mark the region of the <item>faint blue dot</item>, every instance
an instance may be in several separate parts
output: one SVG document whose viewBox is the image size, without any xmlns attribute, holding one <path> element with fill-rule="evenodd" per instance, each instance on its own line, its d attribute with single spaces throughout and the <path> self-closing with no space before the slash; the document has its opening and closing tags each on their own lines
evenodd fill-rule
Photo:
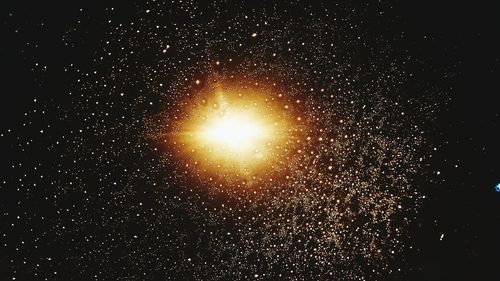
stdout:
<svg viewBox="0 0 500 281">
<path fill-rule="evenodd" d="M 500 192 L 500 183 L 498 183 L 495 188 L 496 192 Z"/>
</svg>

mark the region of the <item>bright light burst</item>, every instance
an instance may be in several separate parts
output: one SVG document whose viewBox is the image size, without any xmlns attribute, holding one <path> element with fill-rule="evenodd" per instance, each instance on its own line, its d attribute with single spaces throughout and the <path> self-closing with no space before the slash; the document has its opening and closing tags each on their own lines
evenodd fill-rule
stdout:
<svg viewBox="0 0 500 281">
<path fill-rule="evenodd" d="M 273 167 L 280 162 L 279 158 L 287 151 L 291 131 L 286 117 L 282 115 L 283 110 L 277 110 L 276 104 L 265 93 L 261 93 L 255 90 L 243 89 L 235 89 L 224 91 L 217 89 L 212 93 L 205 95 L 205 99 L 195 102 L 195 106 L 182 123 L 178 140 L 180 144 L 185 146 L 185 154 L 206 170 L 226 175 L 255 176 L 262 168 Z"/>
<path fill-rule="evenodd" d="M 212 150 L 220 148 L 220 149 L 229 153 L 246 154 L 251 154 L 258 158 L 262 158 L 262 153 L 259 152 L 259 146 L 262 146 L 264 141 L 269 140 L 272 134 L 272 130 L 265 121 L 261 120 L 256 116 L 242 109 L 233 110 L 229 109 L 223 111 L 209 119 L 205 123 L 201 125 L 202 127 L 198 133 L 199 138 L 210 146 Z"/>
</svg>

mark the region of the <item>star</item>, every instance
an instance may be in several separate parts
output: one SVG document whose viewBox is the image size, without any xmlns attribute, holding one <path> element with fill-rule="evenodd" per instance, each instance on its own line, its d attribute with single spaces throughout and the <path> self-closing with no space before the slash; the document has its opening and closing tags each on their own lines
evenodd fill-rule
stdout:
<svg viewBox="0 0 500 281">
<path fill-rule="evenodd" d="M 176 139 L 182 155 L 200 164 L 203 170 L 207 170 L 211 173 L 247 177 L 258 175 L 265 169 L 275 166 L 286 153 L 293 137 L 291 117 L 286 114 L 284 107 L 280 107 L 277 102 L 271 99 L 272 93 L 261 89 L 253 89 L 218 85 L 210 90 L 204 89 L 200 99 L 190 102 L 191 109 L 181 121 Z"/>
</svg>

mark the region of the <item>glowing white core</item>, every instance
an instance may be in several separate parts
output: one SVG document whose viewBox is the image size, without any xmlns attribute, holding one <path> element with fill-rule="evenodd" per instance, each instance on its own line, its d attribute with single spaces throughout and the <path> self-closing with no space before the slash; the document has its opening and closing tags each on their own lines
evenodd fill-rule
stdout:
<svg viewBox="0 0 500 281">
<path fill-rule="evenodd" d="M 235 153 L 242 153 L 257 152 L 258 147 L 262 145 L 261 141 L 269 136 L 264 124 L 261 124 L 258 119 L 257 119 L 248 112 L 234 112 L 230 113 L 226 112 L 224 114 L 215 116 L 207 120 L 201 133 L 201 137 L 212 147 L 216 146 L 217 148 Z"/>
</svg>

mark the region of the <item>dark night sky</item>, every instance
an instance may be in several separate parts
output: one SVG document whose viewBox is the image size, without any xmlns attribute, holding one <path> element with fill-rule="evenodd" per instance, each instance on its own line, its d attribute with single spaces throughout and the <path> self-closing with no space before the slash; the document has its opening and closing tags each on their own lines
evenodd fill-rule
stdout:
<svg viewBox="0 0 500 281">
<path fill-rule="evenodd" d="M 391 1 L 384 4 L 370 4 L 362 17 L 366 17 L 364 28 L 374 32 L 387 34 L 387 38 L 395 38 L 404 31 L 405 39 L 394 40 L 392 49 L 407 49 L 412 56 L 419 58 L 416 63 L 404 66 L 418 73 L 419 81 L 409 81 L 404 96 L 417 97 L 422 93 L 413 89 L 445 89 L 447 93 L 438 97 L 437 116 L 433 122 L 428 123 L 431 142 L 441 144 L 426 169 L 440 171 L 440 180 L 428 182 L 423 178 L 421 189 L 430 199 L 424 202 L 415 221 L 407 228 L 412 234 L 412 242 L 418 250 L 407 252 L 404 262 L 396 260 L 391 263 L 393 268 L 402 267 L 408 276 L 402 278 L 386 272 L 372 280 L 500 280 L 498 265 L 500 258 L 500 195 L 494 188 L 500 181 L 499 146 L 500 118 L 498 82 L 500 75 L 500 29 L 499 6 L 490 2 L 462 4 L 456 1 L 445 1 L 437 4 L 432 1 L 416 1 L 404 4 Z M 70 217 L 60 211 L 82 200 L 76 192 L 67 207 L 63 201 L 54 206 L 43 198 L 59 193 L 50 189 L 50 185 L 57 185 L 58 176 L 50 165 L 40 165 L 36 174 L 23 170 L 41 163 L 56 161 L 60 149 L 71 148 L 70 143 L 49 152 L 43 148 L 68 132 L 76 124 L 66 123 L 56 115 L 63 111 L 71 115 L 71 99 L 66 93 L 75 90 L 74 85 L 79 76 L 63 71 L 69 60 L 83 69 L 96 64 L 92 60 L 100 46 L 94 38 L 103 38 L 107 35 L 100 25 L 108 16 L 107 7 L 119 7 L 121 12 L 114 15 L 113 20 L 125 20 L 135 13 L 135 5 L 122 3 L 90 5 L 85 3 L 37 3 L 0 4 L 1 33 L 0 59 L 2 94 L 0 105 L 1 160 L 0 187 L 0 280 L 37 280 L 91 280 L 90 270 L 81 265 L 99 267 L 99 261 L 84 262 L 64 258 L 74 254 L 65 251 L 73 242 L 71 236 L 59 236 L 53 233 L 52 226 Z M 255 8 L 266 6 L 257 1 L 253 4 L 225 4 L 228 18 L 233 12 Z M 27 127 L 47 126 L 51 128 L 31 146 L 24 146 L 23 142 L 37 132 Z M 78 18 L 83 22 L 71 36 L 75 46 L 69 49 L 61 40 Z M 293 5 L 283 18 L 299 18 L 307 1 Z M 30 183 L 38 183 L 38 187 L 26 193 L 18 191 L 17 178 Z M 18 214 L 37 214 L 17 227 L 10 227 Z M 81 184 L 83 189 L 93 190 L 93 185 L 100 183 L 98 178 L 87 177 Z M 43 118 L 26 117 L 24 112 L 32 112 L 35 107 L 38 111 L 47 110 Z M 19 236 L 28 241 L 24 249 L 17 251 Z M 182 22 L 184 18 L 180 15 L 165 20 Z M 387 19 L 376 18 L 377 11 L 384 11 Z M 165 280 L 158 274 L 143 280 Z M 42 257 L 50 255 L 59 257 L 53 262 Z M 155 267 L 154 263 L 143 262 L 142 267 Z M 117 280 L 102 275 L 98 280 Z M 48 175 L 50 179 L 37 178 L 37 174 Z M 170 275 L 175 280 L 190 277 Z M 22 167 L 12 168 L 13 163 L 22 163 Z M 80 6 L 88 12 L 81 17 Z M 38 238 L 42 241 L 38 244 L 29 242 Z M 445 80 L 435 73 L 446 73 Z M 53 276 L 52 271 L 58 271 L 60 276 Z M 29 119 L 32 125 L 22 126 Z M 113 254 L 120 258 L 121 252 Z"/>
</svg>

